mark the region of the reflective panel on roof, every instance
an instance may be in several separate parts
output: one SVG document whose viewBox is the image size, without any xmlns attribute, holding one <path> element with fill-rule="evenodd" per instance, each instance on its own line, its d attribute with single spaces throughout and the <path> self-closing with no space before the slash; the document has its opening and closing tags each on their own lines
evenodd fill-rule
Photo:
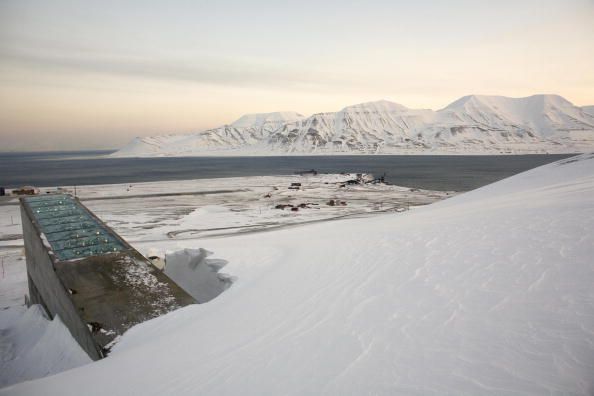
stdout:
<svg viewBox="0 0 594 396">
<path fill-rule="evenodd" d="M 68 195 L 46 195 L 48 196 L 27 197 L 23 199 L 29 207 L 40 229 L 46 237 L 55 255 L 60 261 L 77 259 L 121 251 L 127 249 L 114 235 L 110 230 L 92 216 L 88 210 L 72 197 Z"/>
</svg>

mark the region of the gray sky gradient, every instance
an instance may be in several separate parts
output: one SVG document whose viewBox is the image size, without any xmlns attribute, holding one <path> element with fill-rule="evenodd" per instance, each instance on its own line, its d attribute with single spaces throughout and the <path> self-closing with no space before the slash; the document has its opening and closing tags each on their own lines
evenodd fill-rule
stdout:
<svg viewBox="0 0 594 396">
<path fill-rule="evenodd" d="M 121 146 L 134 136 L 196 131 L 228 123 L 245 113 L 292 110 L 307 114 L 323 111 L 335 111 L 349 104 L 384 98 L 415 108 L 441 108 L 461 96 L 474 93 L 522 96 L 538 93 L 558 93 L 578 105 L 594 104 L 594 0 L 452 1 L 229 1 L 84 1 L 0 0 L 0 150 L 108 148 Z"/>
</svg>

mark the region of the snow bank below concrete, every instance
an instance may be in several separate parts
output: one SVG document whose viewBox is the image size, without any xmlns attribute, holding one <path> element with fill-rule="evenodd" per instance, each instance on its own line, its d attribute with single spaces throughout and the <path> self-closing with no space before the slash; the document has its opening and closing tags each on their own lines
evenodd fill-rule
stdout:
<svg viewBox="0 0 594 396">
<path fill-rule="evenodd" d="M 128 330 L 107 359 L 80 368 L 3 390 L 0 394 L 28 395 L 33 394 L 79 395 L 83 388 L 88 395 L 277 395 L 389 395 L 400 394 L 445 395 L 532 395 L 554 394 L 591 395 L 594 389 L 594 226 L 594 155 L 564 160 L 513 177 L 484 188 L 405 213 L 322 223 L 296 228 L 224 238 L 200 240 L 200 245 L 230 262 L 224 271 L 238 277 L 231 288 L 209 303 L 187 307 Z M 147 242 L 147 246 L 164 250 L 195 246 L 197 241 Z"/>
<path fill-rule="evenodd" d="M 60 372 L 92 362 L 57 316 L 51 321 L 46 317 L 42 307 L 38 305 L 34 305 L 27 309 L 13 309 L 0 311 L 0 387 L 24 381 L 40 378 Z"/>
</svg>

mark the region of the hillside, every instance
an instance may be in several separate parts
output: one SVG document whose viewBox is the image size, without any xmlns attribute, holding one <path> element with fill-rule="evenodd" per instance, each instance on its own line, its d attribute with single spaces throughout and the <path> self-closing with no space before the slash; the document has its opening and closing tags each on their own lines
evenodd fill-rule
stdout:
<svg viewBox="0 0 594 396">
<path fill-rule="evenodd" d="M 302 119 L 303 116 L 295 112 L 273 112 L 275 113 L 252 114 L 245 115 L 231 124 L 193 134 L 167 135 L 140 138 L 136 138 L 114 154 L 123 157 L 131 156 L 158 156 L 191 155 L 197 153 L 215 150 L 227 150 L 250 146 L 266 140 L 270 135 L 287 123 Z"/>
<path fill-rule="evenodd" d="M 223 238 L 165 242 L 158 248 L 204 247 L 230 263 L 223 270 L 235 279 L 233 286 L 208 304 L 187 307 L 137 326 L 125 334 L 108 359 L 50 377 L 0 390 L 3 395 L 55 394 L 60 395 L 129 395 L 222 395 L 320 394 L 325 395 L 401 395 L 558 394 L 589 395 L 594 388 L 594 269 L 591 258 L 594 254 L 594 155 L 583 155 L 540 167 L 468 193 L 405 213 L 346 220 L 339 223 L 323 223 L 280 231 Z"/>
</svg>

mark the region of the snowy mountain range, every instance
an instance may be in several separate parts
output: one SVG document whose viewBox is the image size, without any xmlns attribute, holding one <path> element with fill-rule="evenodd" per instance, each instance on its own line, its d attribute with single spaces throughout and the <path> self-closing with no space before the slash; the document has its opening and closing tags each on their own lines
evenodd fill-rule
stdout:
<svg viewBox="0 0 594 396">
<path fill-rule="evenodd" d="M 577 107 L 559 95 L 536 95 L 523 98 L 473 95 L 460 98 L 441 110 L 411 109 L 399 104 L 383 100 L 349 106 L 337 112 L 320 113 L 307 117 L 295 112 L 281 112 L 245 115 L 232 124 L 196 133 L 136 138 L 113 155 L 119 157 L 233 155 L 383 154 L 517 154 L 540 153 L 574 153 L 594 151 L 594 106 Z"/>
</svg>

